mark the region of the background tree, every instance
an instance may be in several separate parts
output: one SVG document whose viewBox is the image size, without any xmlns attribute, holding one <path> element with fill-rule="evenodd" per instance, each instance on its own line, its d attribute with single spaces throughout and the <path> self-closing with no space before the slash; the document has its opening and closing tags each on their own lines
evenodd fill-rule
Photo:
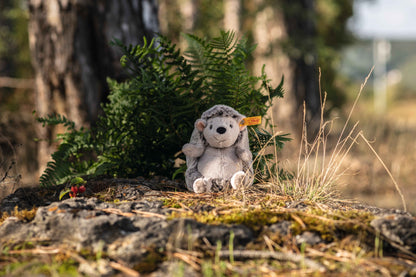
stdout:
<svg viewBox="0 0 416 277">
<path fill-rule="evenodd" d="M 199 35 L 213 36 L 219 30 L 219 25 L 224 28 L 231 26 L 239 26 L 235 30 L 249 38 L 249 41 L 257 44 L 257 48 L 250 63 L 253 71 L 257 74 L 262 70 L 264 64 L 268 75 L 276 85 L 284 74 L 285 78 L 285 98 L 274 105 L 272 112 L 277 126 L 293 133 L 300 134 L 299 130 L 302 125 L 303 103 L 307 105 L 307 118 L 311 128 L 315 126 L 320 114 L 319 73 L 320 67 L 323 75 L 321 81 L 322 91 L 328 92 L 328 102 L 327 106 L 329 110 L 340 107 L 345 101 L 342 81 L 337 81 L 336 67 L 339 63 L 340 55 L 340 49 L 352 41 L 352 36 L 347 29 L 347 21 L 352 15 L 353 0 L 251 0 L 200 0 L 192 1 L 194 18 L 193 27 L 191 31 Z M 175 13 L 175 7 L 186 5 L 187 1 L 171 0 L 160 0 L 162 6 L 169 2 L 169 14 L 166 9 L 160 11 L 161 25 L 161 32 L 174 41 L 178 41 L 181 30 L 181 13 Z M 169 23 L 164 24 L 165 18 Z"/>
<path fill-rule="evenodd" d="M 36 99 L 35 108 L 38 116 L 54 113 L 65 115 L 79 126 L 88 126 L 95 122 L 100 112 L 100 103 L 105 101 L 108 91 L 106 80 L 107 76 L 118 80 L 124 77 L 119 63 L 120 55 L 117 48 L 110 46 L 109 42 L 115 37 L 127 44 L 137 44 L 144 36 L 151 37 L 158 30 L 157 9 L 156 0 L 89 0 L 85 1 L 65 0 L 29 0 L 29 7 L 30 16 L 29 27 L 30 48 L 35 75 L 36 89 Z M 41 140 L 39 144 L 38 155 L 39 166 L 44 167 L 50 158 L 52 147 L 50 142 L 54 136 L 55 131 L 48 130 L 39 126 L 38 135 Z"/>
<path fill-rule="evenodd" d="M 2 0 L 0 3 L 0 175 L 2 180 L 12 164 L 12 170 L 8 172 L 8 176 L 23 176 L 23 182 L 28 182 L 32 173 L 36 171 L 37 167 L 37 163 L 33 161 L 33 157 L 36 157 L 36 144 L 33 140 L 34 136 L 33 118 L 31 112 L 33 108 L 32 104 L 34 99 L 32 91 L 33 83 L 32 76 L 33 72 L 31 67 L 28 43 L 28 35 L 27 31 L 28 15 L 25 0 Z M 0 197 L 13 191 L 14 186 L 6 186 L 1 182 L 0 193 Z M 2 181 L 7 183 L 11 180 L 7 178 Z"/>
</svg>

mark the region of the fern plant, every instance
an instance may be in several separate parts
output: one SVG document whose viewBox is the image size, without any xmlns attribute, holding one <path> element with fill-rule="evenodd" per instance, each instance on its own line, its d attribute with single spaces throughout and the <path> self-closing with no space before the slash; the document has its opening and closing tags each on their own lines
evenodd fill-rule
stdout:
<svg viewBox="0 0 416 277">
<path fill-rule="evenodd" d="M 255 50 L 255 46 L 248 46 L 245 39 L 237 39 L 235 33 L 230 31 L 221 31 L 220 36 L 211 40 L 202 39 L 194 35 L 189 34 L 185 36 L 190 46 L 184 54 L 194 69 L 198 71 L 198 76 L 203 80 L 203 84 L 207 100 L 217 102 L 234 107 L 243 114 L 250 115 L 258 115 L 265 116 L 272 104 L 272 100 L 276 97 L 283 97 L 283 77 L 280 84 L 274 89 L 271 87 L 270 82 L 263 70 L 260 76 L 251 75 L 246 66 L 246 62 L 250 55 Z"/>
<path fill-rule="evenodd" d="M 186 35 L 190 46 L 183 56 L 169 40 L 162 36 L 154 39 L 149 43 L 145 40 L 143 45 L 129 46 L 124 45 L 116 39 L 112 43 L 124 52 L 121 63 L 130 74 L 128 80 L 121 82 L 108 79 L 110 90 L 109 101 L 102 106 L 104 114 L 99 120 L 96 127 L 90 130 L 77 129 L 73 123 L 64 117 L 57 115 L 37 119 L 44 124 L 62 124 L 67 127 L 67 132 L 58 136 L 62 142 L 40 180 L 43 185 L 58 184 L 66 181 L 75 176 L 85 175 L 107 175 L 124 177 L 158 175 L 171 176 L 175 170 L 174 165 L 175 155 L 189 139 L 193 129 L 193 123 L 207 109 L 216 104 L 228 104 L 247 116 L 257 115 L 265 116 L 274 98 L 283 96 L 283 79 L 278 87 L 272 88 L 269 80 L 264 72 L 259 76 L 252 76 L 244 65 L 254 47 L 248 46 L 245 40 L 239 40 L 234 33 L 222 31 L 219 37 L 210 40 L 191 35 Z M 261 147 L 261 142 L 252 140 L 253 147 Z M 279 136 L 274 139 L 281 143 L 287 138 Z"/>
<path fill-rule="evenodd" d="M 80 129 L 76 129 L 74 122 L 61 115 L 49 115 L 43 118 L 40 117 L 36 118 L 38 122 L 44 125 L 62 125 L 67 128 L 65 134 L 58 134 L 57 139 L 61 141 L 57 151 L 52 154 L 52 161 L 48 162 L 47 167 L 40 178 L 40 184 L 48 186 L 63 183 L 73 178 L 73 177 L 83 175 L 93 162 L 88 160 L 90 158 L 83 159 L 85 154 L 90 153 L 95 151 L 93 141 L 89 130 Z"/>
</svg>

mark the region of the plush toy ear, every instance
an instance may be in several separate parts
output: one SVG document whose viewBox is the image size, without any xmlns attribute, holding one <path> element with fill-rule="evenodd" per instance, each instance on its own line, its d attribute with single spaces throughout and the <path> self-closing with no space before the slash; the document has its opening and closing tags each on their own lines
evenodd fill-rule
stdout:
<svg viewBox="0 0 416 277">
<path fill-rule="evenodd" d="M 195 123 L 195 128 L 196 128 L 201 132 L 205 129 L 206 125 L 206 121 L 202 119 L 198 119 Z"/>
<path fill-rule="evenodd" d="M 245 130 L 247 126 L 244 124 L 244 118 L 246 117 L 243 117 L 238 120 L 239 124 L 240 131 L 241 131 Z"/>
</svg>

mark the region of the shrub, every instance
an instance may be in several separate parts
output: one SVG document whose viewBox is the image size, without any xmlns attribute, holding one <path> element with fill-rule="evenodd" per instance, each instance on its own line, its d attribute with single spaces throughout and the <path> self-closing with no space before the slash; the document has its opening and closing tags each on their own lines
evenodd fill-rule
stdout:
<svg viewBox="0 0 416 277">
<path fill-rule="evenodd" d="M 230 105 L 246 116 L 258 115 L 265 116 L 274 98 L 283 96 L 283 79 L 278 87 L 272 88 L 269 80 L 264 72 L 259 76 L 252 76 L 244 64 L 254 48 L 248 46 L 244 39 L 237 39 L 234 33 L 222 31 L 219 37 L 209 40 L 186 34 L 190 46 L 183 56 L 175 45 L 161 35 L 150 42 L 135 46 L 126 46 L 114 39 L 113 44 L 120 48 L 124 54 L 120 61 L 130 74 L 128 81 L 120 82 L 108 79 L 110 89 L 109 102 L 103 105 L 104 114 L 99 120 L 96 127 L 90 130 L 76 129 L 75 124 L 59 114 L 37 119 L 44 124 L 64 124 L 68 131 L 58 136 L 62 141 L 57 151 L 52 155 L 52 159 L 40 180 L 42 185 L 59 184 L 79 175 L 109 175 L 123 177 L 158 175 L 170 176 L 175 172 L 174 163 L 175 155 L 189 139 L 193 129 L 194 121 L 207 109 L 216 104 Z M 277 142 L 279 148 L 286 139 L 285 135 L 272 137 L 269 133 L 251 128 L 251 131 L 263 135 L 263 140 L 252 140 L 253 149 L 259 149 L 267 143 Z M 266 125 L 270 127 L 270 122 L 266 121 Z M 256 159 L 259 163 L 265 159 Z"/>
</svg>

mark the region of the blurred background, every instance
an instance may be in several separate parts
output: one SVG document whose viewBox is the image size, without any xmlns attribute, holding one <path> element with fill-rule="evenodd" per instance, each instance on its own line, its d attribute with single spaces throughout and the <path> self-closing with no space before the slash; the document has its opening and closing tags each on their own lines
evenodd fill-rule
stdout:
<svg viewBox="0 0 416 277">
<path fill-rule="evenodd" d="M 284 133 L 290 132 L 294 140 L 286 145 L 281 157 L 283 168 L 287 161 L 296 163 L 303 113 L 303 103 L 306 103 L 306 118 L 310 135 L 314 134 L 319 126 L 321 110 L 320 92 L 328 94 L 324 114 L 328 120 L 336 119 L 332 136 L 336 138 L 343 125 L 361 85 L 373 66 L 374 70 L 352 115 L 352 122 L 359 122 L 359 127 L 386 164 L 401 187 L 410 211 L 416 214 L 416 172 L 414 168 L 416 157 L 416 48 L 416 0 L 393 1 L 389 0 L 124 0 L 117 1 L 105 0 L 77 1 L 73 0 L 1 0 L 0 8 L 0 198 L 22 186 L 36 185 L 38 177 L 56 146 L 55 135 L 61 131 L 42 128 L 34 119 L 33 111 L 39 116 L 55 112 L 66 115 L 79 126 L 92 127 L 100 112 L 100 103 L 106 100 L 108 92 L 106 77 L 122 80 L 126 76 L 119 65 L 120 53 L 108 43 L 115 37 L 128 44 L 143 43 L 143 36 L 150 38 L 158 33 L 168 37 L 182 49 L 187 47 L 181 33 L 193 33 L 199 36 L 215 37 L 220 29 L 233 30 L 257 47 L 248 67 L 257 75 L 263 68 L 276 86 L 284 75 L 285 98 L 276 102 L 271 112 L 278 130 Z M 357 200 L 387 208 L 402 208 L 401 199 L 390 177 L 365 143 L 359 141 L 342 164 L 347 174 L 340 179 L 340 197 Z"/>
</svg>

